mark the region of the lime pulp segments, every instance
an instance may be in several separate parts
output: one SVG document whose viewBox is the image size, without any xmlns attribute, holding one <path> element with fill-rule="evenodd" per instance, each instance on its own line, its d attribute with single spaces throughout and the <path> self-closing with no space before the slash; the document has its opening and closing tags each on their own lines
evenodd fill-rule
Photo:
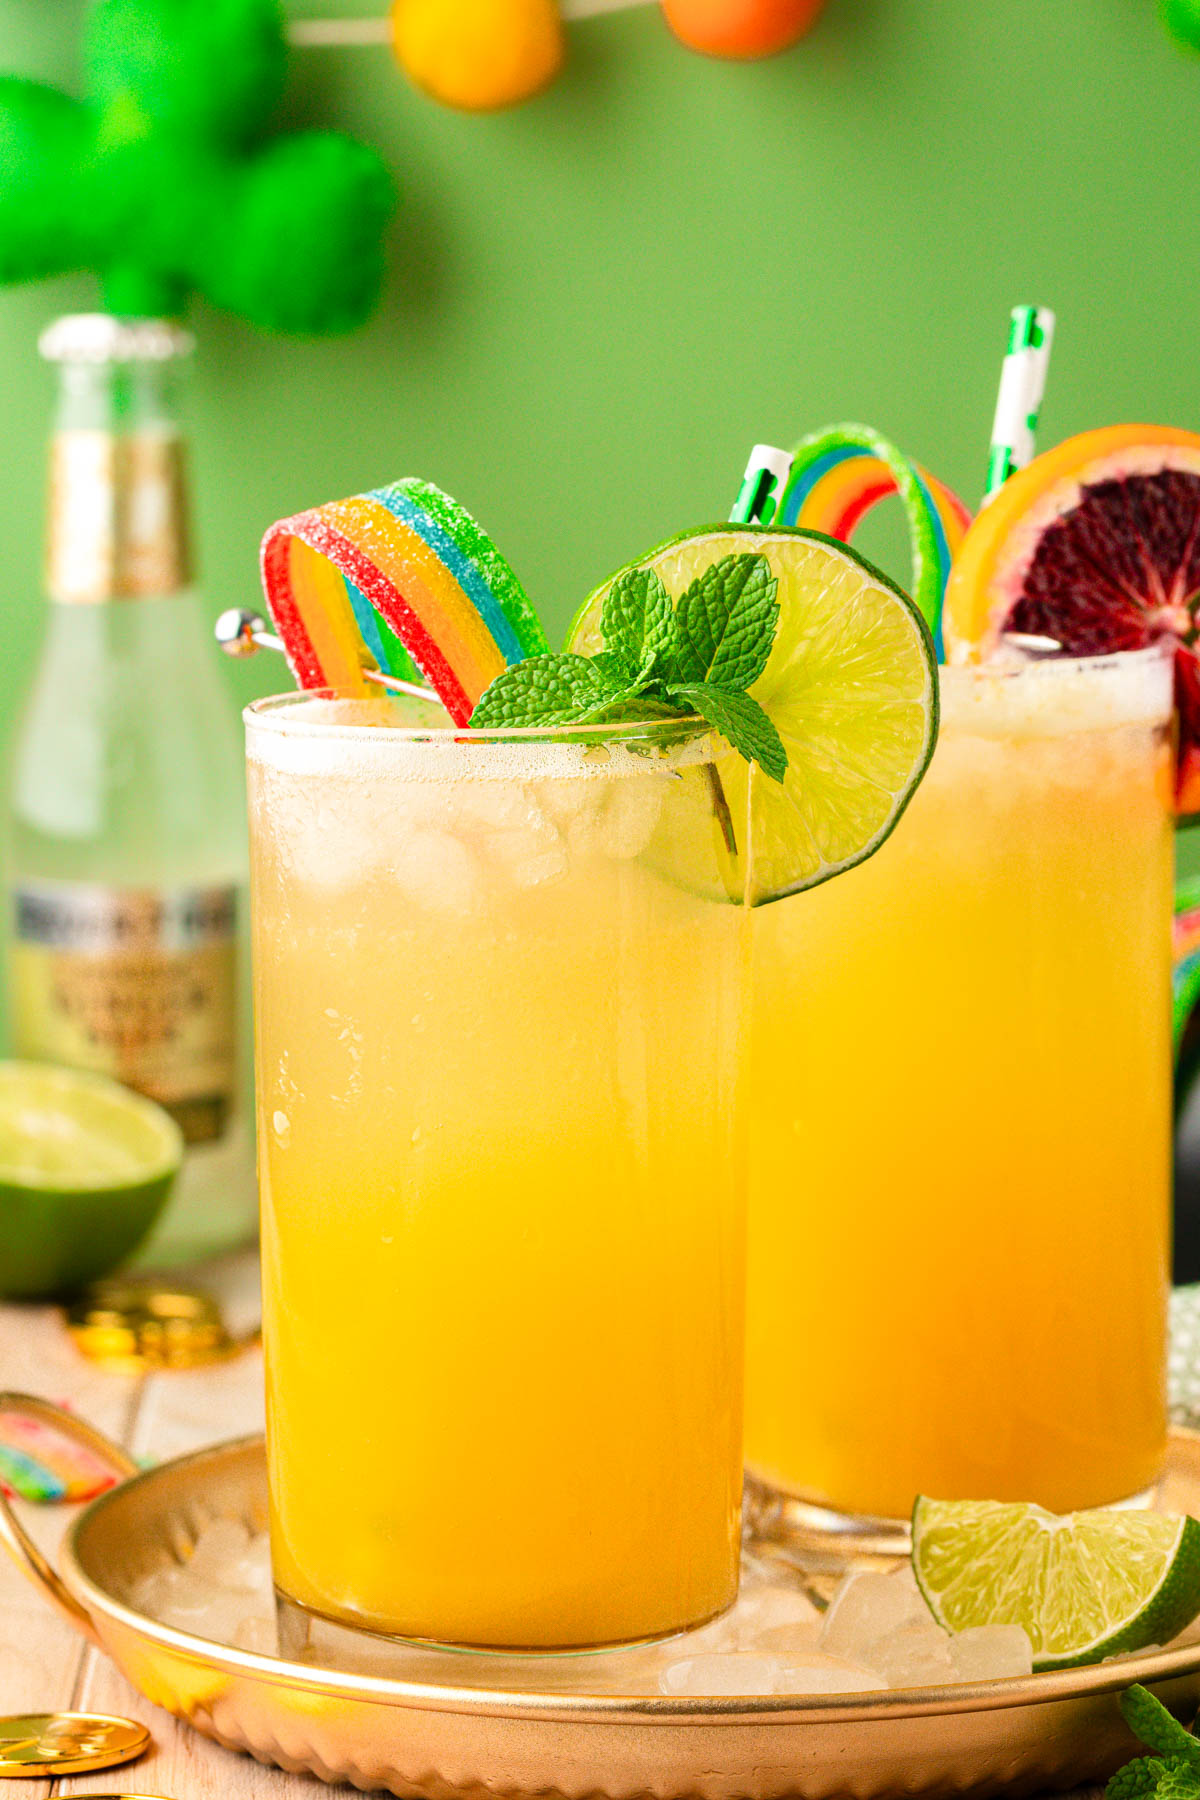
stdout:
<svg viewBox="0 0 1200 1800">
<path fill-rule="evenodd" d="M 32 1297 L 66 1292 L 113 1269 L 141 1243 L 164 1205 L 183 1156 L 180 1129 L 163 1109 L 102 1076 L 30 1063 L 4 1062 L 0 1072 L 0 1295 Z"/>
<path fill-rule="evenodd" d="M 654 567 L 675 604 L 692 580 L 712 563 L 732 554 L 763 554 L 778 583 L 780 618 L 772 653 L 762 674 L 749 691 L 775 722 L 788 754 L 789 769 L 781 785 L 731 751 L 717 762 L 719 777 L 739 839 L 739 867 L 730 889 L 755 906 L 812 887 L 866 859 L 889 835 L 927 766 L 936 736 L 938 710 L 936 662 L 927 628 L 912 600 L 854 550 L 823 535 L 803 529 L 710 526 L 675 538 L 628 567 Z M 603 648 L 600 621 L 604 595 L 621 570 L 586 599 L 568 634 L 567 649 L 591 655 Z"/>
<path fill-rule="evenodd" d="M 1200 1611 L 1200 1524 L 1192 1518 L 1140 1510 L 1091 1510 L 1058 1517 L 1037 1506 L 988 1502 L 946 1502 L 920 1497 L 913 1512 L 913 1570 L 933 1616 L 949 1631 L 990 1624 L 1021 1624 L 1031 1640 L 1035 1671 L 1069 1667 L 1171 1641 Z"/>
</svg>

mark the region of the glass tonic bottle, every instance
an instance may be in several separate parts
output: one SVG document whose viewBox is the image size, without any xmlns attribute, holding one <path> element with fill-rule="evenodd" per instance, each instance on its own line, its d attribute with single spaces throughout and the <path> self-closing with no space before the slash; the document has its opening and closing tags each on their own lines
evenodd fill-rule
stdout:
<svg viewBox="0 0 1200 1800">
<path fill-rule="evenodd" d="M 15 1055 L 102 1071 L 161 1102 L 181 1124 L 188 1150 L 179 1185 L 141 1260 L 160 1265 L 199 1257 L 243 1241 L 254 1228 L 252 1129 L 245 1100 L 239 940 L 246 858 L 239 733 L 190 576 L 184 448 L 176 408 L 180 368 L 192 348 L 188 334 L 167 322 L 84 315 L 60 319 L 42 335 L 41 353 L 58 367 L 59 399 L 51 449 L 47 584 L 50 606 L 40 661 L 9 750 L 7 876 L 10 1030 Z"/>
</svg>

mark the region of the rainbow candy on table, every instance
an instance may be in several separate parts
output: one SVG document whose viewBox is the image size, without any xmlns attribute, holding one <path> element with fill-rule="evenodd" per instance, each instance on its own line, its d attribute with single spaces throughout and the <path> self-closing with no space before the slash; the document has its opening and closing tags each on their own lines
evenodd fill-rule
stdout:
<svg viewBox="0 0 1200 1800">
<path fill-rule="evenodd" d="M 971 512 L 953 491 L 870 427 L 847 422 L 810 434 L 796 446 L 789 475 L 775 514 L 774 523 L 807 527 L 848 543 L 861 520 L 874 506 L 894 493 L 899 493 L 908 520 L 913 570 L 913 596 L 932 632 L 941 659 L 941 609 L 950 566 L 971 521 Z"/>
<path fill-rule="evenodd" d="M 302 688 L 332 687 L 353 695 L 369 692 L 364 667 L 412 681 L 415 670 L 433 686 L 455 725 L 466 725 L 482 692 L 504 668 L 549 648 L 543 629 L 515 574 L 482 528 L 458 503 L 428 482 L 409 477 L 368 493 L 331 502 L 275 523 L 265 534 L 260 555 L 266 599 L 295 677 Z"/>
<path fill-rule="evenodd" d="M 17 1412 L 0 1412 L 0 1487 L 33 1502 L 77 1501 L 91 1498 L 116 1484 L 113 1472 L 87 1448 L 62 1436 L 42 1421 Z"/>
</svg>

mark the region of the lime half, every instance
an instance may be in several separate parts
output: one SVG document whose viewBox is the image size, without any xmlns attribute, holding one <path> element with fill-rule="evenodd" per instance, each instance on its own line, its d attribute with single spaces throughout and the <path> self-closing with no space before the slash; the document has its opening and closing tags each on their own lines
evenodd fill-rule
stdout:
<svg viewBox="0 0 1200 1800">
<path fill-rule="evenodd" d="M 1135 1510 L 1094 1510 L 1059 1516 L 1034 1505 L 939 1501 L 920 1497 L 914 1506 L 912 1560 L 915 1577 L 936 1620 L 951 1632 L 982 1625 L 1019 1624 L 1032 1643 L 1035 1671 L 1073 1666 L 1171 1641 L 1200 1611 L 1200 1524 L 1190 1517 Z"/>
<path fill-rule="evenodd" d="M 31 1063 L 0 1062 L 0 1295 L 29 1298 L 68 1292 L 118 1266 L 143 1240 L 164 1204 L 182 1159 L 182 1135 L 164 1109 L 102 1076 Z"/>
<path fill-rule="evenodd" d="M 676 604 L 692 580 L 711 564 L 733 553 L 765 555 L 778 584 L 779 624 L 768 664 L 750 691 L 772 718 L 787 749 L 789 766 L 782 784 L 731 751 L 717 763 L 738 850 L 733 891 L 756 905 L 820 884 L 870 856 L 889 835 L 929 763 L 937 728 L 937 673 L 929 632 L 912 600 L 851 548 L 810 530 L 707 527 L 674 539 L 628 567 L 653 567 Z M 604 596 L 623 569 L 587 598 L 568 635 L 567 649 L 591 655 L 603 648 L 600 621 Z"/>
</svg>

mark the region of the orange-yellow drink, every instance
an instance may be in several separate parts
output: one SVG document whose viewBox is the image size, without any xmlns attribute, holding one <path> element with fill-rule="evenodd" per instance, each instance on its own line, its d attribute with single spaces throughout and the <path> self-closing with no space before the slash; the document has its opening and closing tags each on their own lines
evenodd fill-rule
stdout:
<svg viewBox="0 0 1200 1800">
<path fill-rule="evenodd" d="M 736 1593 L 741 1484 L 744 1187 L 736 1053 L 742 983 L 740 910 L 717 899 L 707 741 L 664 727 L 514 734 L 506 741 L 447 730 L 404 731 L 391 704 L 290 697 L 248 713 L 272 1556 L 282 1594 L 318 1616 L 377 1632 L 477 1646 L 576 1647 L 664 1634 L 722 1611 Z"/>
<path fill-rule="evenodd" d="M 942 670 L 942 732 L 929 773 L 892 836 L 873 859 L 827 887 L 755 913 L 747 1464 L 770 1484 L 838 1511 L 903 1518 L 917 1494 L 1039 1502 L 1056 1511 L 1093 1506 L 1136 1494 L 1155 1480 L 1164 1451 L 1170 1089 L 1169 996 L 1172 859 L 1169 658 L 1153 651 L 1088 662 L 1040 662 L 1011 674 Z"/>
</svg>

